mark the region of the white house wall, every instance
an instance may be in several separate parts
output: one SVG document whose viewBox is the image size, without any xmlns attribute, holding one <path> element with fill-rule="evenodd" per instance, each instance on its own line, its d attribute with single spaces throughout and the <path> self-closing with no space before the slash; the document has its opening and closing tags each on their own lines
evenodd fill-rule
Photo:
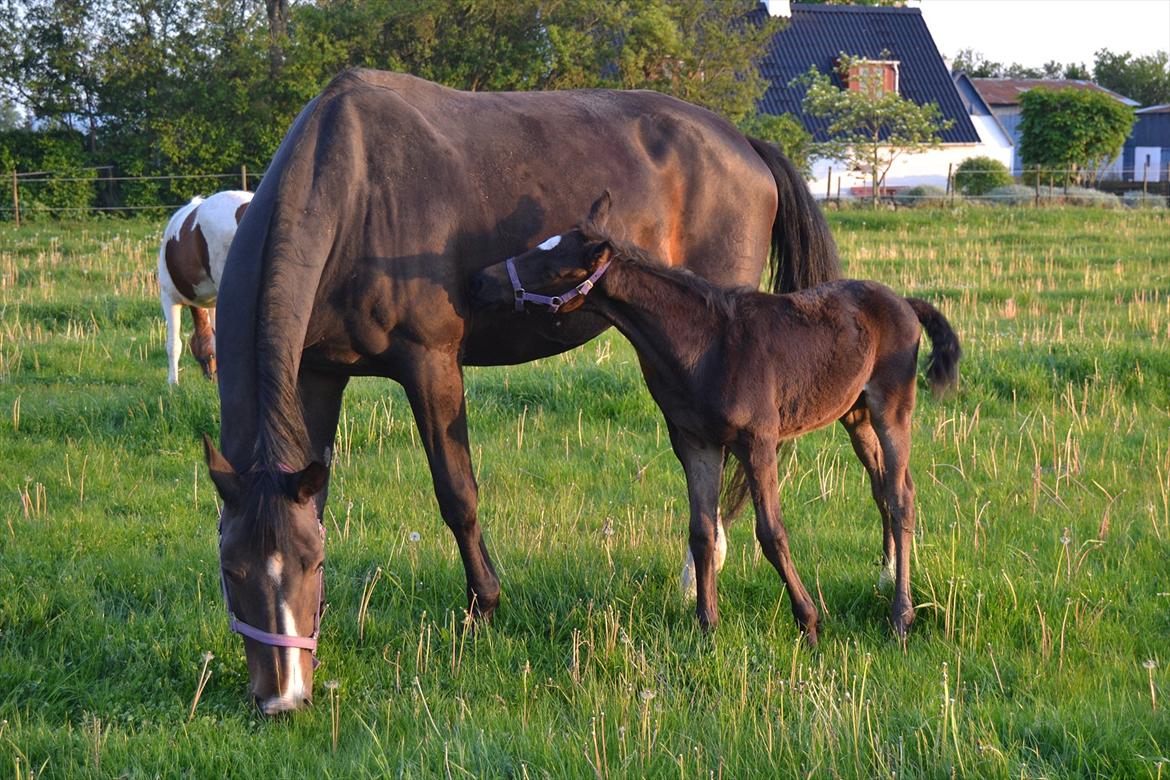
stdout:
<svg viewBox="0 0 1170 780">
<path fill-rule="evenodd" d="M 1012 147 L 992 144 L 951 144 L 919 154 L 899 156 L 887 174 L 883 186 L 902 188 L 924 185 L 930 185 L 946 189 L 948 169 L 954 170 L 964 161 L 972 157 L 992 157 L 1010 168 L 1012 157 Z M 849 172 L 842 161 L 836 160 L 816 159 L 812 166 L 812 177 L 808 180 L 811 190 L 816 197 L 821 198 L 829 194 L 833 197 L 850 195 L 850 188 L 856 187 L 867 188 L 871 183 L 860 174 Z M 971 117 L 982 136 L 983 130 L 979 117 Z M 832 172 L 831 192 L 827 189 L 829 168 Z"/>
</svg>

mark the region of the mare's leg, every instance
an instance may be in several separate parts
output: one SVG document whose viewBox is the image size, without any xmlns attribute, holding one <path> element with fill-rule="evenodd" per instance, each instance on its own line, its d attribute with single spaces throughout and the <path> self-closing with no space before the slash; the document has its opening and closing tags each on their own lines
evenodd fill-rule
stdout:
<svg viewBox="0 0 1170 780">
<path fill-rule="evenodd" d="M 756 515 L 756 535 L 765 556 L 780 575 L 786 587 L 797 624 L 805 634 L 810 644 L 816 644 L 819 616 L 811 597 L 798 576 L 790 553 L 787 530 L 783 524 L 779 502 L 776 448 L 776 442 L 755 442 L 743 458 Z"/>
<path fill-rule="evenodd" d="M 865 404 L 865 396 L 863 392 L 856 406 L 842 417 L 840 422 L 849 434 L 854 451 L 867 472 L 869 477 L 873 499 L 879 510 L 883 529 L 883 548 L 878 585 L 879 589 L 885 589 L 893 584 L 895 577 L 895 541 L 889 511 L 883 499 L 882 486 L 882 456 L 880 442 L 870 420 L 870 413 Z"/>
<path fill-rule="evenodd" d="M 333 448 L 344 390 L 348 382 L 348 377 L 321 372 L 302 367 L 298 380 L 298 391 L 301 401 L 304 418 L 309 437 L 309 458 L 331 467 L 333 458 Z M 318 518 L 323 520 L 328 491 L 328 481 L 325 487 L 316 497 Z"/>
<path fill-rule="evenodd" d="M 181 316 L 182 305 L 171 300 L 165 290 L 161 295 L 161 304 L 166 324 L 167 332 L 166 339 L 168 362 L 168 383 L 173 385 L 178 383 L 179 359 L 181 352 Z"/>
<path fill-rule="evenodd" d="M 884 468 L 881 487 L 882 499 L 889 513 L 895 548 L 894 594 L 891 606 L 891 620 L 895 633 L 904 637 L 915 616 L 910 590 L 910 556 L 914 539 L 915 517 L 915 490 L 908 466 L 911 440 L 910 427 L 916 389 L 913 376 L 908 383 L 888 389 L 880 398 L 870 391 L 867 400 L 873 426 L 879 440 Z"/>
<path fill-rule="evenodd" d="M 713 630 L 718 623 L 716 578 L 725 552 L 725 540 L 720 550 L 721 532 L 718 514 L 718 506 L 722 475 L 723 451 L 721 447 L 707 445 L 692 440 L 668 424 L 672 446 L 685 472 L 690 510 L 688 564 L 693 572 L 693 585 L 696 595 L 696 612 L 701 627 L 706 631 Z M 684 567 L 684 592 L 687 585 L 687 569 Z"/>
<path fill-rule="evenodd" d="M 441 515 L 455 537 L 466 573 L 469 610 L 476 616 L 490 617 L 498 605 L 500 589 L 499 581 L 487 551 L 477 519 L 477 487 L 473 473 L 468 438 L 462 371 L 455 355 L 428 350 L 420 353 L 409 365 L 408 372 L 401 380 L 410 401 L 422 442 L 426 451 Z"/>
<path fill-rule="evenodd" d="M 213 328 L 208 310 L 197 306 L 189 306 L 193 325 L 193 334 L 190 341 L 190 345 L 193 356 L 200 365 L 206 378 L 214 378 L 216 372 Z"/>
</svg>

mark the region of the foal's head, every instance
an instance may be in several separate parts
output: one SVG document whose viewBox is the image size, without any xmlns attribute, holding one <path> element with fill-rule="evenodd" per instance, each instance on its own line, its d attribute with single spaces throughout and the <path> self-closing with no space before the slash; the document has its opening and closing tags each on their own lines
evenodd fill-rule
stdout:
<svg viewBox="0 0 1170 780">
<path fill-rule="evenodd" d="M 315 462 L 299 472 L 257 470 L 240 475 L 205 436 L 205 453 L 212 480 L 224 503 L 220 518 L 220 557 L 223 589 L 232 630 L 243 636 L 253 698 L 267 715 L 298 708 L 311 701 L 317 629 L 323 604 L 324 529 L 318 521 L 314 496 L 326 485 L 327 467 Z"/>
<path fill-rule="evenodd" d="M 471 279 L 470 288 L 473 304 L 483 307 L 517 301 L 517 309 L 522 308 L 524 302 L 534 300 L 556 312 L 570 312 L 580 307 L 585 301 L 584 293 L 593 286 L 591 280 L 583 290 L 581 286 L 609 262 L 614 252 L 614 246 L 604 227 L 612 202 L 607 189 L 593 205 L 587 218 L 568 232 L 551 237 L 535 247 L 513 258 L 484 268 Z"/>
</svg>

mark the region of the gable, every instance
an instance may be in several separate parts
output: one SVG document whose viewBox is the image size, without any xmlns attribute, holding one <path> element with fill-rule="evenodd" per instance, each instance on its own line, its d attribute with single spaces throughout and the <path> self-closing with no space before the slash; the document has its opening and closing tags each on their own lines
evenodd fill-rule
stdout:
<svg viewBox="0 0 1170 780">
<path fill-rule="evenodd" d="M 944 118 L 955 123 L 940 135 L 944 143 L 978 143 L 980 139 L 918 8 L 817 5 L 798 3 L 791 6 L 791 17 L 787 26 L 774 36 L 760 65 L 760 72 L 770 84 L 759 104 L 760 111 L 776 115 L 790 113 L 799 118 L 816 141 L 827 141 L 826 123 L 803 115 L 802 103 L 806 90 L 805 86 L 788 86 L 792 80 L 804 74 L 813 66 L 823 73 L 832 74 L 836 86 L 847 87 L 836 73 L 836 63 L 841 53 L 876 61 L 898 61 L 897 82 L 899 95 L 920 104 L 935 102 Z M 761 5 L 750 14 L 757 23 L 766 18 L 767 10 Z"/>
</svg>

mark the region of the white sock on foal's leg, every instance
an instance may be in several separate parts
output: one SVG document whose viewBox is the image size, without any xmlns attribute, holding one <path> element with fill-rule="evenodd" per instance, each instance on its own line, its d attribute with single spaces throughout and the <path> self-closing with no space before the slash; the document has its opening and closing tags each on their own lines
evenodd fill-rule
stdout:
<svg viewBox="0 0 1170 780">
<path fill-rule="evenodd" d="M 688 546 L 683 569 L 681 575 L 681 591 L 684 599 L 695 599 L 697 594 L 697 588 L 695 566 L 693 556 Z M 715 566 L 718 573 L 723 567 L 726 559 L 727 545 L 724 527 L 720 518 L 717 522 L 716 532 Z"/>
</svg>

